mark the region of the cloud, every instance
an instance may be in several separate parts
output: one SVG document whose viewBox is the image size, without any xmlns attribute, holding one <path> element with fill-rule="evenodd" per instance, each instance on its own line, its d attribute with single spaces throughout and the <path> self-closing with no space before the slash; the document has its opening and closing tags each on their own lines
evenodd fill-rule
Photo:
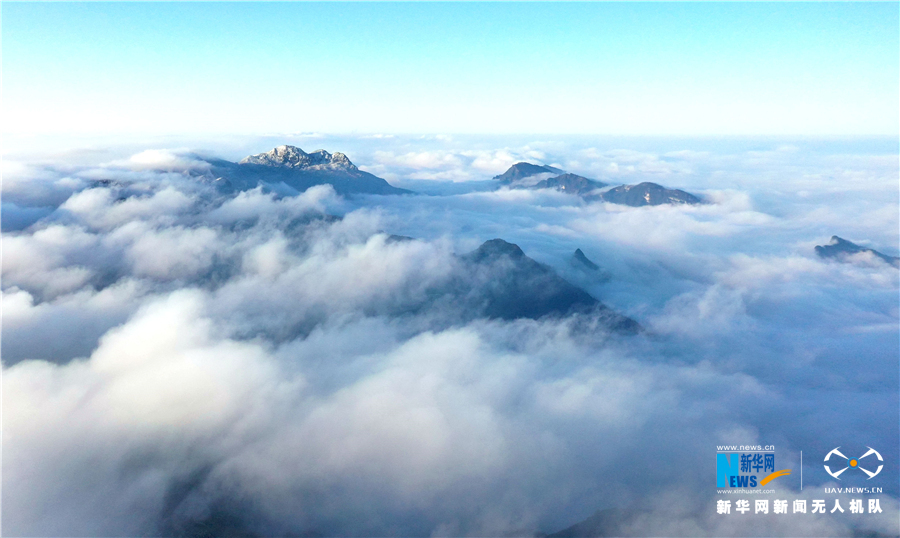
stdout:
<svg viewBox="0 0 900 538">
<path fill-rule="evenodd" d="M 622 535 L 847 535 L 853 532 L 897 533 L 897 470 L 884 468 L 883 515 L 866 519 L 831 514 L 811 521 L 748 516 L 741 530 L 716 515 L 711 465 L 715 444 L 773 443 L 785 469 L 850 440 L 866 439 L 890 461 L 897 460 L 898 271 L 883 264 L 827 262 L 811 250 L 836 232 L 884 248 L 896 244 L 898 217 L 888 163 L 831 155 L 824 166 L 801 150 L 749 155 L 682 142 L 624 152 L 589 141 L 502 143 L 398 137 L 376 141 L 389 146 L 370 161 L 398 177 L 485 178 L 517 160 L 579 164 L 582 172 L 617 165 L 622 180 L 646 174 L 702 194 L 714 203 L 701 206 L 634 208 L 585 201 L 559 192 L 459 187 L 442 195 L 341 198 L 325 185 L 291 198 L 256 189 L 225 197 L 196 176 L 192 151 L 146 151 L 116 165 L 27 164 L 16 173 L 38 179 L 13 183 L 17 207 L 46 207 L 25 227 L 3 230 L 4 531 L 18 535 L 186 535 L 212 529 L 214 533 L 361 535 L 514 535 L 558 531 L 602 509 L 615 508 Z M 505 239 L 645 327 L 640 336 L 615 336 L 584 316 L 504 321 L 463 314 L 473 276 L 457 257 L 496 237 Z M 809 498 L 832 480 L 808 466 L 803 493 L 786 479 L 777 495 Z M 594 278 L 568 264 L 576 247 L 601 267 L 606 278 Z M 819 175 L 825 166 L 850 182 L 838 186 Z M 502 275 L 490 273 L 484 285 L 501 285 Z"/>
<path fill-rule="evenodd" d="M 4 236 L 3 276 L 6 283 L 32 289 L 46 296 L 53 296 L 78 289 L 89 281 L 94 274 L 92 270 L 84 265 L 92 250 L 98 247 L 98 237 L 81 229 L 54 225 L 36 231 L 31 235 Z"/>
<path fill-rule="evenodd" d="M 11 203 L 20 208 L 36 208 L 55 207 L 62 203 L 73 193 L 85 187 L 87 182 L 79 178 L 72 177 L 65 166 L 58 170 L 46 165 L 37 163 L 25 163 L 9 159 L 4 159 L 3 165 L 3 186 L 4 206 Z"/>
<path fill-rule="evenodd" d="M 537 149 L 526 148 L 489 150 L 449 149 L 440 148 L 417 151 L 402 152 L 383 150 L 373 151 L 372 162 L 362 166 L 364 170 L 393 179 L 399 178 L 463 182 L 473 180 L 484 180 L 501 173 L 517 162 L 525 161 L 542 163 L 550 157 L 544 152 Z"/>
<path fill-rule="evenodd" d="M 400 155 L 396 155 L 386 152 L 375 152 L 375 158 L 379 163 L 389 165 L 418 169 L 426 169 L 450 167 L 459 167 L 462 163 L 458 156 L 451 153 L 439 151 L 425 151 L 423 152 L 412 152 Z"/>
<path fill-rule="evenodd" d="M 105 188 L 93 188 L 76 193 L 60 206 L 61 210 L 70 214 L 95 229 L 108 229 L 137 220 L 154 220 L 171 222 L 171 217 L 188 209 L 192 201 L 186 194 L 170 187 L 145 196 L 129 197 L 123 200 L 115 198 L 116 194 L 113 190 Z"/>
<path fill-rule="evenodd" d="M 8 203 L 4 202 L 0 211 L 0 215 L 2 215 L 2 229 L 9 231 L 16 231 L 24 229 L 44 217 L 48 215 L 53 211 L 53 207 L 21 207 L 14 203 Z"/>
<path fill-rule="evenodd" d="M 216 232 L 207 228 L 195 228 L 174 227 L 156 231 L 140 225 L 125 225 L 111 235 L 111 240 L 115 242 L 123 241 L 130 243 L 125 253 L 126 259 L 130 264 L 133 275 L 140 277 L 172 278 L 176 279 L 195 276 L 209 268 L 217 251 L 221 248 Z"/>
<path fill-rule="evenodd" d="M 141 299 L 147 292 L 147 285 L 129 278 L 99 291 L 84 289 L 41 302 L 28 292 L 14 287 L 6 288 L 3 293 L 3 319 L 4 333 L 2 353 L 5 364 L 13 364 L 26 359 L 39 359 L 59 363 L 64 363 L 78 357 L 86 356 L 95 348 L 100 337 L 108 330 L 124 322 L 140 304 Z"/>
<path fill-rule="evenodd" d="M 325 213 L 330 208 L 338 208 L 340 203 L 334 189 L 329 185 L 318 185 L 310 188 L 297 196 L 284 198 L 277 198 L 275 193 L 264 193 L 261 188 L 240 192 L 233 198 L 227 200 L 218 207 L 209 212 L 207 220 L 214 223 L 235 223 L 241 221 L 252 221 L 259 219 L 266 221 L 278 221 L 290 217 L 299 217 L 304 215 Z"/>
<path fill-rule="evenodd" d="M 161 474 L 177 472 L 170 448 L 189 440 L 179 433 L 189 428 L 194 445 L 215 430 L 237 421 L 248 408 L 247 391 L 258 393 L 271 380 L 262 361 L 263 353 L 254 345 L 212 340 L 209 324 L 197 316 L 200 306 L 197 294 L 185 290 L 146 307 L 127 324 L 106 334 L 88 361 L 76 361 L 58 367 L 37 361 L 24 362 L 9 371 L 9 384 L 4 386 L 12 403 L 7 430 L 20 441 L 8 452 L 23 472 L 7 475 L 5 485 L 17 493 L 9 500 L 13 508 L 6 512 L 9 528 L 35 533 L 99 535 L 109 531 L 136 534 L 152 529 L 168 485 Z M 148 451 L 149 460 L 139 463 L 133 459 L 137 453 Z M 87 470 L 77 462 L 101 458 Z M 146 515 L 134 518 L 130 510 L 147 510 Z M 68 486 L 61 491 L 52 484 L 60 479 Z M 41 470 L 32 466 L 32 461 L 46 461 Z M 72 452 L 73 443 L 82 447 Z"/>
<path fill-rule="evenodd" d="M 211 167 L 210 163 L 185 151 L 161 149 L 148 149 L 133 155 L 126 161 L 112 162 L 112 166 L 121 166 L 133 170 L 174 171 L 183 172 L 208 171 Z"/>
</svg>

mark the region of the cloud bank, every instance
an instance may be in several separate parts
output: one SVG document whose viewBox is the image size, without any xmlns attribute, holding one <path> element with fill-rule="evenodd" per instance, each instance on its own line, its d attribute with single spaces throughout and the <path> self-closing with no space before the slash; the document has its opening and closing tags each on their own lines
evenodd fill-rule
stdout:
<svg viewBox="0 0 900 538">
<path fill-rule="evenodd" d="M 50 159 L 16 163 L 4 179 L 3 263 L 4 533 L 23 536 L 121 536 L 161 535 L 500 536 L 555 532 L 604 509 L 620 509 L 620 533 L 636 535 L 848 535 L 861 532 L 898 533 L 897 466 L 887 465 L 880 477 L 882 514 L 801 518 L 748 517 L 741 527 L 715 514 L 713 448 L 718 444 L 776 444 L 779 468 L 799 468 L 799 451 L 813 460 L 837 445 L 875 445 L 888 461 L 898 462 L 898 271 L 884 263 L 834 263 L 814 257 L 813 247 L 836 233 L 896 255 L 898 222 L 895 155 L 869 157 L 828 149 L 819 160 L 779 142 L 765 148 L 715 149 L 594 147 L 591 141 L 544 142 L 448 151 L 445 139 L 360 139 L 356 144 L 386 144 L 364 166 L 430 182 L 445 195 L 341 198 L 325 185 L 288 198 L 256 189 L 225 198 L 191 174 L 205 169 L 200 151 L 152 149 L 91 166 Z M 467 303 L 444 291 L 465 269 L 458 256 L 499 236 L 645 327 L 640 335 L 613 334 L 595 321 L 574 316 L 504 321 L 466 314 Z M 461 179 L 481 179 L 526 156 L 602 179 L 646 177 L 704 194 L 715 203 L 703 206 L 634 208 L 588 202 L 556 192 L 453 187 Z M 803 490 L 787 480 L 773 498 L 811 498 L 833 479 L 808 466 Z M 581 248 L 609 277 L 599 278 L 568 265 L 574 248 Z"/>
</svg>

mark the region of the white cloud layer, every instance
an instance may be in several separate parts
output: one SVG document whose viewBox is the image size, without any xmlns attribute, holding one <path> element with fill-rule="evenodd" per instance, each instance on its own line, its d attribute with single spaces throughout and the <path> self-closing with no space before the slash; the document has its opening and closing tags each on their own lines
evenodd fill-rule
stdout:
<svg viewBox="0 0 900 538">
<path fill-rule="evenodd" d="M 779 142 L 764 152 L 667 148 L 624 151 L 587 142 L 543 142 L 447 149 L 456 139 L 375 138 L 388 149 L 369 153 L 369 169 L 411 180 L 444 173 L 447 178 L 427 180 L 444 195 L 341 198 L 325 185 L 288 198 L 258 189 L 224 197 L 194 176 L 205 169 L 191 151 L 150 150 L 99 167 L 44 161 L 12 167 L 10 202 L 47 211 L 3 232 L 4 532 L 22 536 L 192 535 L 202 528 L 267 536 L 295 534 L 478 536 L 554 532 L 584 519 L 599 509 L 618 508 L 620 532 L 638 535 L 846 536 L 852 533 L 898 533 L 897 469 L 885 466 L 880 516 L 747 517 L 740 528 L 715 514 L 713 454 L 716 444 L 776 444 L 778 468 L 798 468 L 800 450 L 813 459 L 843 443 L 863 438 L 891 461 L 898 461 L 898 270 L 864 255 L 845 264 L 818 259 L 812 249 L 836 233 L 896 255 L 898 222 L 895 158 L 864 159 L 833 152 L 819 162 Z M 616 336 L 577 318 L 504 321 L 465 317 L 446 291 L 464 269 L 456 257 L 499 236 L 644 326 L 640 336 Z M 453 181 L 488 178 L 523 157 L 629 182 L 639 177 L 704 194 L 712 203 L 704 206 L 629 208 L 546 191 L 461 189 Z M 832 479 L 808 466 L 803 491 L 785 478 L 775 498 L 811 498 Z M 576 247 L 601 266 L 608 279 L 581 272 L 568 264 Z"/>
</svg>

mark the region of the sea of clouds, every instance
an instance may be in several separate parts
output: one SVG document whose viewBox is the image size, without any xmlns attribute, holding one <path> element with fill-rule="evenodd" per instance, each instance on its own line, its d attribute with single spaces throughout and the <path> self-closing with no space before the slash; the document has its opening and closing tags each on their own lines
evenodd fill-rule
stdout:
<svg viewBox="0 0 900 538">
<path fill-rule="evenodd" d="M 896 140 L 628 140 L 546 137 L 530 139 L 289 134 L 242 140 L 94 143 L 66 148 L 31 143 L 5 156 L 2 194 L 3 532 L 19 536 L 141 536 L 213 534 L 355 536 L 501 536 L 556 532 L 608 507 L 628 510 L 624 526 L 633 535 L 835 535 L 898 532 L 900 272 L 874 258 L 841 263 L 816 258 L 813 248 L 835 235 L 896 256 L 900 226 Z M 475 319 L 429 295 L 465 269 L 456 258 L 492 238 L 505 239 L 645 328 L 640 335 L 620 335 L 567 318 L 510 321 Z M 883 487 L 882 515 L 724 516 L 715 514 L 715 447 L 724 444 L 774 444 L 777 468 L 799 469 L 800 450 L 804 456 L 804 490 L 796 474 L 774 481 L 780 499 L 840 498 L 846 509 L 850 496 L 821 493 L 835 484 L 820 462 L 835 445 L 862 454 L 869 445 L 885 456 L 885 470 L 874 480 L 839 484 Z M 287 198 L 259 189 L 226 196 L 198 178 L 212 156 L 234 160 L 284 143 L 344 152 L 361 168 L 423 195 L 340 197 L 327 185 Z M 612 184 L 651 181 L 704 196 L 711 204 L 636 208 L 582 200 L 559 192 L 494 189 L 489 179 L 519 160 L 544 163 Z M 568 261 L 577 247 L 601 267 L 604 279 L 574 269 Z"/>
</svg>

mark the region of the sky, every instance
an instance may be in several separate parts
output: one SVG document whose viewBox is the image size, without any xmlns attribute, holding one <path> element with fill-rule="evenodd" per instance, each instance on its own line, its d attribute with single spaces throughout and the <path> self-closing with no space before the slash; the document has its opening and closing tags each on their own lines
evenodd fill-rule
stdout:
<svg viewBox="0 0 900 538">
<path fill-rule="evenodd" d="M 3 3 L 3 128 L 6 135 L 253 134 L 312 132 L 347 133 L 550 133 L 658 135 L 897 135 L 900 47 L 898 3 L 426 3 Z"/>
</svg>

